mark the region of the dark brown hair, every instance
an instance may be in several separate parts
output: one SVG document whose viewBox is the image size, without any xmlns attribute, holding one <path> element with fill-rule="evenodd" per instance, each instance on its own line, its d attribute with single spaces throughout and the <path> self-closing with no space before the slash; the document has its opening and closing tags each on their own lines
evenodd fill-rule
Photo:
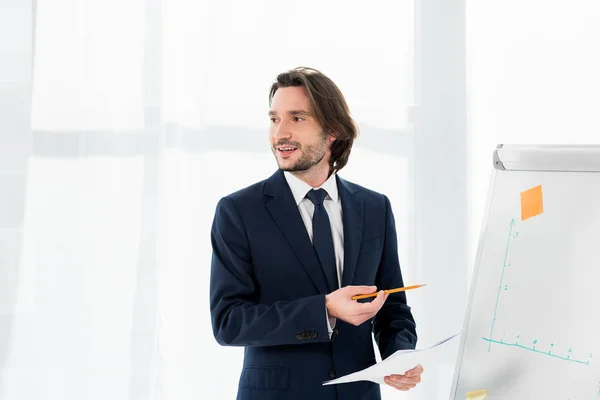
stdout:
<svg viewBox="0 0 600 400">
<path fill-rule="evenodd" d="M 308 67 L 298 67 L 289 71 L 279 74 L 271 87 L 269 95 L 269 106 L 271 106 L 273 96 L 279 88 L 303 86 L 306 90 L 315 119 L 325 133 L 332 135 L 336 138 L 331 147 L 330 172 L 335 173 L 342 169 L 347 163 L 353 143 L 358 135 L 358 127 L 350 115 L 348 106 L 342 93 L 332 80 L 319 71 Z"/>
</svg>

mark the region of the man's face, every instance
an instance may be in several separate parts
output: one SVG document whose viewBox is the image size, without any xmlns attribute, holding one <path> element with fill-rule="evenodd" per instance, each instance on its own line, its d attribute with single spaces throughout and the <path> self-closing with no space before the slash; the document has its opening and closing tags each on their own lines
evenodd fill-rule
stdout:
<svg viewBox="0 0 600 400">
<path fill-rule="evenodd" d="M 306 171 L 317 165 L 329 165 L 330 149 L 330 144 L 335 138 L 324 133 L 312 114 L 309 100 L 304 87 L 287 87 L 278 89 L 272 98 L 272 107 L 269 112 L 270 122 L 269 136 L 271 147 L 280 169 L 286 171 L 294 172 L 299 171 Z"/>
</svg>

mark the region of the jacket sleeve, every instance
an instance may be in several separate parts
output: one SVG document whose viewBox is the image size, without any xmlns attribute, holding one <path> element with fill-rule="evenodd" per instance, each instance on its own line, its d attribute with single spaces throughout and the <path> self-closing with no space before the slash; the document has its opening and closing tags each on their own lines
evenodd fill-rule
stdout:
<svg viewBox="0 0 600 400">
<path fill-rule="evenodd" d="M 239 346 L 265 346 L 299 344 L 330 341 L 327 332 L 325 294 L 306 297 L 291 301 L 277 301 L 271 304 L 259 304 L 259 291 L 253 275 L 253 263 L 247 235 L 242 219 L 233 201 L 229 196 L 220 200 L 217 206 L 211 231 L 212 255 L 210 283 L 210 308 L 213 333 L 218 343 L 222 345 Z"/>
<path fill-rule="evenodd" d="M 375 338 L 383 360 L 398 350 L 415 348 L 417 341 L 416 325 L 409 306 L 408 307 L 405 291 L 389 295 L 384 305 L 375 317 L 373 330 Z M 384 195 L 386 211 L 385 234 L 382 257 L 376 279 L 377 288 L 389 287 L 391 288 L 404 286 L 400 268 L 397 245 L 397 237 L 394 217 L 389 199 Z"/>
</svg>

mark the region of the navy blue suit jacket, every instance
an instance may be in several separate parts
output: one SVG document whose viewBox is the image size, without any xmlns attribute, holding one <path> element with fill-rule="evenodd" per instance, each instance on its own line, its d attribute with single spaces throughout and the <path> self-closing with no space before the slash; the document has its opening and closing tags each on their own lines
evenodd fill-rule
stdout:
<svg viewBox="0 0 600 400">
<path fill-rule="evenodd" d="M 244 362 L 238 389 L 237 399 L 334 400 L 380 399 L 379 385 L 366 381 L 346 384 L 322 386 L 322 382 L 368 367 L 376 362 L 372 340 L 372 331 L 384 359 L 399 349 L 414 348 L 417 340 L 415 323 L 403 293 L 392 294 L 375 317 L 357 327 L 338 319 L 333 336 L 329 338 L 326 319 L 325 296 L 328 291 L 325 277 L 290 189 L 282 171 L 278 170 L 270 178 L 222 198 L 217 205 L 211 233 L 213 251 L 210 282 L 210 303 L 212 326 L 216 340 L 222 345 L 245 346 Z M 389 200 L 386 196 L 336 177 L 342 204 L 344 243 L 344 267 L 342 285 L 375 285 L 379 288 L 404 287 L 399 264 L 395 224 Z"/>
</svg>

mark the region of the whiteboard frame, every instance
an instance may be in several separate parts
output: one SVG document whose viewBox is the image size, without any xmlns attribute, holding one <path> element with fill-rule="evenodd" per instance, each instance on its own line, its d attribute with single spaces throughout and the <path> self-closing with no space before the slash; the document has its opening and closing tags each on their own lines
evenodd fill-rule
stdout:
<svg viewBox="0 0 600 400">
<path fill-rule="evenodd" d="M 480 262 L 482 257 L 485 241 L 487 234 L 487 226 L 493 198 L 493 194 L 495 186 L 496 177 L 498 173 L 498 169 L 493 169 L 490 177 L 483 220 L 480 232 L 478 245 L 474 267 L 469 291 L 469 295 L 461 335 L 461 339 L 454 371 L 454 376 L 450 393 L 450 400 L 454 400 L 456 396 L 465 347 L 468 334 L 469 324 L 475 292 L 477 279 L 479 274 Z M 475 387 L 473 390 L 479 389 Z"/>
<path fill-rule="evenodd" d="M 600 145 L 507 145 L 499 144 L 494 152 L 493 163 L 494 167 L 498 170 L 516 171 L 581 172 L 600 172 Z"/>
<path fill-rule="evenodd" d="M 472 308 L 487 231 L 488 222 L 490 214 L 497 175 L 501 172 L 519 171 L 572 172 L 600 172 L 600 145 L 509 145 L 499 144 L 496 148 L 493 155 L 493 169 L 491 174 L 478 245 L 464 319 L 460 345 L 457 356 L 449 400 L 456 400 L 456 394 L 462 366 Z M 564 160 L 556 161 L 555 156 L 562 153 L 568 155 Z M 508 154 L 514 157 L 502 157 Z M 481 388 L 472 388 L 476 390 Z"/>
</svg>

